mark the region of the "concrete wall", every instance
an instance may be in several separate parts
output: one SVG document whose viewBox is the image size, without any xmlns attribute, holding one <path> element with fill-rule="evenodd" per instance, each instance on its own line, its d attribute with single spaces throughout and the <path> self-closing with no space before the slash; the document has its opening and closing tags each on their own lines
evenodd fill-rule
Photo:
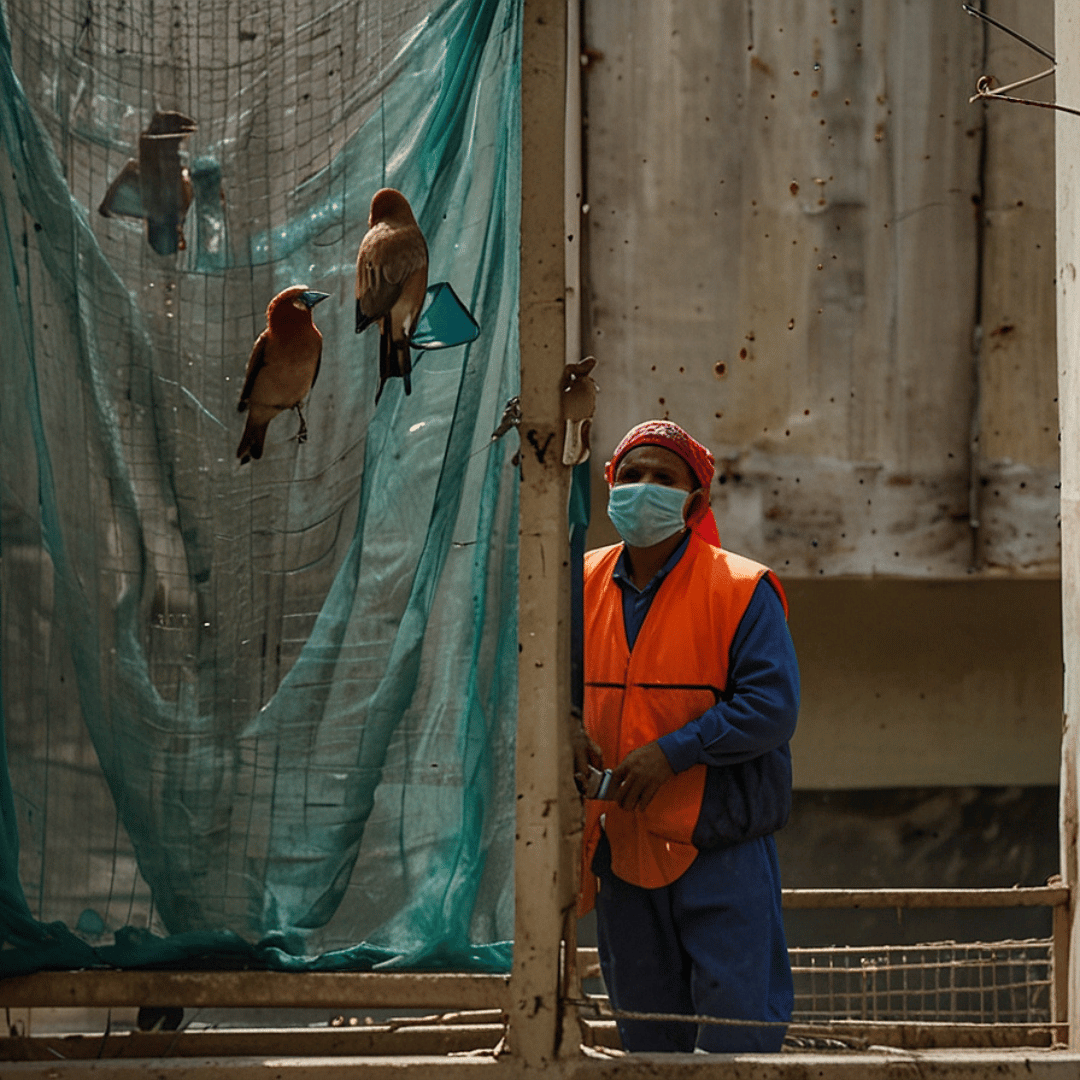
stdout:
<svg viewBox="0 0 1080 1080">
<path fill-rule="evenodd" d="M 1057 780 L 1061 723 L 1057 398 L 1055 367 L 1053 113 L 1017 105 L 968 103 L 979 74 L 992 73 L 999 85 L 1044 68 L 1045 60 L 951 4 L 753 0 L 739 4 L 692 0 L 585 0 L 586 350 L 599 357 L 592 541 L 610 542 L 600 465 L 626 427 L 649 416 L 670 416 L 712 447 L 719 467 L 712 495 L 725 545 L 772 564 L 788 587 L 804 683 L 804 708 L 795 746 L 796 786 L 814 790 L 946 785 L 1053 785 Z M 1053 0 L 993 0 L 986 7 L 998 19 L 1052 50 Z M 1049 81 L 1021 93 L 1047 97 Z"/>
<path fill-rule="evenodd" d="M 803 678 L 803 706 L 793 748 L 795 784 L 804 789 L 862 789 L 913 786 L 976 785 L 1056 785 L 1061 733 L 1061 642 L 1059 585 L 1055 581 L 914 582 L 873 580 L 790 583 L 791 625 Z"/>
</svg>

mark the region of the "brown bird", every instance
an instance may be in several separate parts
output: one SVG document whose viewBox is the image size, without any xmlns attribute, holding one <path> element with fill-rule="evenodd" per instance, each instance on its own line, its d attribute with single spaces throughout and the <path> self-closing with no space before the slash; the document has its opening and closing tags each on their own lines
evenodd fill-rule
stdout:
<svg viewBox="0 0 1080 1080">
<path fill-rule="evenodd" d="M 322 335 L 313 322 L 311 309 L 330 294 L 308 290 L 307 285 L 295 285 L 281 292 L 272 299 L 267 309 L 267 327 L 255 342 L 247 366 L 245 381 L 237 407 L 239 412 L 248 411 L 247 422 L 236 454 L 242 464 L 262 456 L 267 426 L 278 413 L 295 408 L 300 418 L 300 428 L 295 438 L 302 444 L 307 438 L 307 426 L 300 406 L 314 384 L 319 370 L 322 348 Z"/>
<path fill-rule="evenodd" d="M 427 245 L 406 198 L 396 189 L 384 188 L 376 192 L 371 203 L 368 222 L 369 228 L 360 245 L 357 260 L 356 291 L 356 333 L 360 333 L 375 321 L 380 325 L 379 369 L 380 380 L 375 399 L 377 405 L 387 379 L 393 376 L 402 376 L 406 395 L 411 393 L 411 360 L 409 338 L 419 318 L 426 294 L 428 265 Z"/>
</svg>

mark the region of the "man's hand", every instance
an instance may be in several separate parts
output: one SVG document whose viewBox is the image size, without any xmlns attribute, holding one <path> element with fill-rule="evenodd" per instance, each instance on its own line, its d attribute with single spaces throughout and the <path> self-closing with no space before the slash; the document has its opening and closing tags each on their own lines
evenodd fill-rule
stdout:
<svg viewBox="0 0 1080 1080">
<path fill-rule="evenodd" d="M 655 741 L 636 749 L 626 756 L 613 774 L 610 797 L 624 810 L 645 810 L 663 784 L 675 774 L 662 750 Z"/>
<path fill-rule="evenodd" d="M 596 742 L 591 739 L 585 730 L 580 718 L 575 714 L 571 719 L 572 743 L 575 777 L 579 782 L 579 788 L 584 789 L 584 785 L 590 764 L 602 770 L 603 766 L 602 751 Z"/>
</svg>

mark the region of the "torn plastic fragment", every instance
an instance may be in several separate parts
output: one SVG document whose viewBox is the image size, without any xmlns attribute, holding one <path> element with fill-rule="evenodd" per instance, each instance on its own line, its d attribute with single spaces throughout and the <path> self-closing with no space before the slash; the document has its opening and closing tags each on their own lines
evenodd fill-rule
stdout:
<svg viewBox="0 0 1080 1080">
<path fill-rule="evenodd" d="M 417 349 L 434 350 L 466 344 L 476 339 L 480 332 L 479 324 L 457 296 L 449 282 L 438 282 L 427 289 L 427 299 L 415 330 L 410 337 L 410 344 Z"/>
<path fill-rule="evenodd" d="M 572 466 L 580 464 L 588 459 L 590 452 L 589 437 L 592 420 L 595 410 L 597 386 L 590 373 L 596 363 L 595 357 L 588 356 L 580 362 L 565 365 L 562 383 L 562 411 L 564 422 L 564 442 L 561 460 L 565 466 Z"/>
<path fill-rule="evenodd" d="M 197 129 L 194 120 L 177 112 L 155 112 L 146 131 L 139 136 L 137 160 L 129 158 L 108 189 L 98 210 L 105 217 L 118 215 L 142 218 L 146 221 L 147 239 L 153 249 L 160 255 L 172 255 L 185 247 L 182 226 L 192 199 L 192 185 L 188 170 L 180 161 L 180 143 Z"/>
</svg>

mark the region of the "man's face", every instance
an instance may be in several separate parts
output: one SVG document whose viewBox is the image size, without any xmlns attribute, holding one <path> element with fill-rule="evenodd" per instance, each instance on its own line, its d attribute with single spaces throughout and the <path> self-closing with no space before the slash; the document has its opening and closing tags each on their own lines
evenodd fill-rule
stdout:
<svg viewBox="0 0 1080 1080">
<path fill-rule="evenodd" d="M 683 458 L 666 448 L 652 445 L 643 445 L 631 449 L 620 459 L 615 473 L 614 484 L 648 483 L 677 488 L 690 492 L 699 487 L 697 479 L 687 462 Z"/>
</svg>

